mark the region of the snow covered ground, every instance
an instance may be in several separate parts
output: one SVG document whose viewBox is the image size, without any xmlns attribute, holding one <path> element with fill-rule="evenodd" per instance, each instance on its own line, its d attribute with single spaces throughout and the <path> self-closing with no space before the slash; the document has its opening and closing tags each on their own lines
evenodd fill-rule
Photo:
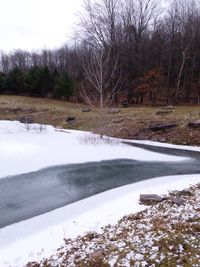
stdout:
<svg viewBox="0 0 200 267">
<path fill-rule="evenodd" d="M 39 260 L 45 256 L 49 256 L 57 248 L 62 244 L 63 238 L 74 237 L 87 231 L 99 231 L 102 226 L 108 224 L 113 224 L 123 216 L 143 209 L 144 207 L 138 204 L 139 193 L 156 193 L 163 194 L 172 189 L 182 189 L 187 187 L 192 184 L 200 183 L 200 175 L 188 175 L 186 176 L 180 176 L 162 177 L 141 182 L 108 191 L 53 211 L 13 225 L 0 229 L 0 267 L 17 266 L 21 267 L 28 261 Z M 0 178 L 11 175 L 23 173 L 40 169 L 48 166 L 72 163 L 79 163 L 121 158 L 151 161 L 180 161 L 184 158 L 169 156 L 147 151 L 127 145 L 121 144 L 115 139 L 106 140 L 106 142 L 97 142 L 96 136 L 89 133 L 74 131 L 61 131 L 57 130 L 51 126 L 42 127 L 38 125 L 33 125 L 29 126 L 18 123 L 20 122 L 0 121 L 0 168 L 1 166 Z"/>
</svg>

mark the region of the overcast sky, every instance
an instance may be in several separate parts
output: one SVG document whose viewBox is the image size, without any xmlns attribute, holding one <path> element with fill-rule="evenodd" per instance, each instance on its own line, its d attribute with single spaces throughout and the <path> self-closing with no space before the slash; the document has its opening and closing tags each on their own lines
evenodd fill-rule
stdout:
<svg viewBox="0 0 200 267">
<path fill-rule="evenodd" d="M 7 52 L 16 49 L 36 50 L 43 48 L 52 48 L 60 46 L 67 41 L 72 34 L 72 27 L 77 18 L 75 14 L 80 10 L 82 0 L 0 0 L 1 13 L 0 16 L 0 50 L 3 50 Z"/>
<path fill-rule="evenodd" d="M 7 52 L 17 49 L 32 50 L 37 50 L 45 48 L 56 48 L 61 46 L 68 41 L 73 35 L 73 27 L 78 18 L 77 19 L 77 14 L 81 9 L 83 0 L 0 0 L 1 13 L 0 16 L 0 50 Z M 161 2 L 165 0 L 160 0 Z"/>
</svg>

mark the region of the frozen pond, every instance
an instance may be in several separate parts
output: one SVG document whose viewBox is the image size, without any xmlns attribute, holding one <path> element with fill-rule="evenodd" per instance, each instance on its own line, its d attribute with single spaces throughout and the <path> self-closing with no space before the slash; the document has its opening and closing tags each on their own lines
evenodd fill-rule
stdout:
<svg viewBox="0 0 200 267">
<path fill-rule="evenodd" d="M 200 173 L 200 162 L 196 156 L 190 160 L 185 160 L 177 162 L 160 162 L 152 161 L 152 162 L 123 159 L 77 164 L 70 164 L 52 167 L 29 173 L 14 176 L 0 180 L 0 228 L 4 227 L 10 224 L 18 222 L 66 205 L 110 189 L 129 184 L 155 177 L 172 175 L 191 174 L 196 174 Z M 178 155 L 191 156 L 188 152 L 179 150 Z M 175 150 L 170 148 L 165 151 L 165 147 L 163 152 L 175 154 Z M 156 151 L 157 147 L 150 147 Z M 200 153 L 196 151 L 197 155 Z"/>
</svg>

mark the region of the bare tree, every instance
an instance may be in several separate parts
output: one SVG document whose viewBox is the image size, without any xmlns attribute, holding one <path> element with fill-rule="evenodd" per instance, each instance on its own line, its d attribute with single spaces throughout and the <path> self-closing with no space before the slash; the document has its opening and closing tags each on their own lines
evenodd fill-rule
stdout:
<svg viewBox="0 0 200 267">
<path fill-rule="evenodd" d="M 166 49 L 164 50 L 168 53 L 166 55 L 167 57 L 167 89 L 168 93 L 170 91 L 170 87 L 173 81 L 172 82 L 172 78 L 174 75 L 175 70 L 176 72 L 176 67 L 175 69 L 176 64 L 173 64 L 175 60 L 175 56 L 177 53 L 177 47 L 176 40 L 180 31 L 180 20 L 177 3 L 176 1 L 175 1 L 170 4 L 167 14 L 164 19 L 164 25 L 166 30 L 165 35 L 167 40 L 166 45 Z"/>
<path fill-rule="evenodd" d="M 195 12 L 197 11 L 195 7 L 195 1 L 191 0 L 191 3 L 189 4 L 185 1 L 180 2 L 178 8 L 179 8 L 180 26 L 181 45 L 182 57 L 180 68 L 177 79 L 177 84 L 176 89 L 175 98 L 177 98 L 181 91 L 180 87 L 184 69 L 186 64 L 186 60 L 190 58 L 188 54 L 189 51 L 194 41 L 197 29 L 196 28 L 196 18 L 199 15 Z M 192 3 L 192 8 L 191 6 Z"/>
<path fill-rule="evenodd" d="M 154 24 L 155 24 L 155 20 L 159 18 L 158 14 L 158 10 L 157 0 L 127 0 L 123 2 L 122 7 L 123 26 L 124 32 L 124 48 L 127 60 L 125 59 L 127 63 L 128 77 L 129 82 L 133 80 L 133 76 L 136 79 L 143 75 L 142 57 L 143 55 L 142 46 L 145 47 L 145 45 L 143 45 L 145 38 L 153 28 Z M 132 82 L 129 87 L 129 98 L 133 97 L 132 96 Z"/>
<path fill-rule="evenodd" d="M 99 129 L 101 137 L 103 136 L 104 120 L 104 108 L 110 104 L 117 92 L 119 88 L 120 72 L 118 66 L 119 52 L 118 48 L 119 48 L 118 42 L 119 38 L 118 30 L 120 22 L 120 4 L 121 0 L 106 0 L 96 1 L 84 0 L 84 12 L 79 16 L 80 20 L 79 26 L 80 38 L 82 45 L 85 49 L 83 53 L 84 57 L 83 64 L 84 75 L 85 80 L 83 83 L 83 89 L 81 95 L 88 104 L 99 108 Z"/>
<path fill-rule="evenodd" d="M 112 70 L 110 68 L 111 53 L 111 49 L 107 50 L 98 49 L 93 47 L 89 49 L 87 54 L 90 60 L 85 61 L 83 65 L 85 76 L 87 82 L 85 86 L 83 82 L 82 96 L 86 103 L 93 107 L 98 107 L 99 117 L 99 130 L 101 138 L 103 137 L 104 127 L 104 108 L 108 106 L 112 101 L 114 95 L 116 94 L 118 85 L 120 78 L 119 76 L 117 80 L 115 76 L 116 74 L 118 61 L 116 60 Z"/>
<path fill-rule="evenodd" d="M 192 28 L 192 34 L 191 38 L 186 47 L 183 48 L 182 55 L 182 61 L 180 69 L 178 76 L 177 81 L 176 91 L 175 98 L 177 98 L 180 92 L 180 88 L 181 80 L 183 73 L 183 72 L 185 65 L 187 57 L 187 53 L 194 39 L 195 35 L 195 32 Z"/>
<path fill-rule="evenodd" d="M 5 73 L 9 72 L 10 68 L 10 57 L 6 54 L 2 52 L 1 53 L 1 71 L 3 71 Z"/>
<path fill-rule="evenodd" d="M 108 46 L 108 45 L 112 46 L 116 45 L 117 37 L 117 26 L 120 20 L 120 4 L 121 0 L 105 0 L 97 1 L 85 0 L 83 6 L 83 12 L 79 16 L 79 21 L 78 26 L 80 39 L 85 41 L 89 44 L 96 47 L 100 48 L 104 48 Z"/>
</svg>

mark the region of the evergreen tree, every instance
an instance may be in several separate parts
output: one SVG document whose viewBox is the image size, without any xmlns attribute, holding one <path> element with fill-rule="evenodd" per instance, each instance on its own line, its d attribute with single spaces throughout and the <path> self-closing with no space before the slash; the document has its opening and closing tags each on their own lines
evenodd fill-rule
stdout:
<svg viewBox="0 0 200 267">
<path fill-rule="evenodd" d="M 55 79 L 54 94 L 54 95 L 56 98 L 69 99 L 69 95 L 70 97 L 73 93 L 74 85 L 72 80 L 67 73 L 63 73 Z"/>
<path fill-rule="evenodd" d="M 35 66 L 30 69 L 26 76 L 25 82 L 25 86 L 26 92 L 32 96 L 40 96 L 41 94 L 42 88 L 41 73 L 41 69 L 37 66 Z"/>
<path fill-rule="evenodd" d="M 2 72 L 0 72 L 0 93 L 4 92 L 3 91 L 3 87 L 5 76 L 6 75 Z"/>
<path fill-rule="evenodd" d="M 19 94 L 24 90 L 24 75 L 22 71 L 17 67 L 14 68 L 14 69 L 9 72 L 8 73 L 5 77 L 3 84 L 3 90 L 11 92 L 14 94 L 18 95 Z"/>
<path fill-rule="evenodd" d="M 41 79 L 41 95 L 45 97 L 46 96 L 53 91 L 54 83 L 54 79 L 53 74 L 52 76 L 47 66 L 45 66 L 45 67 L 41 69 L 40 77 Z"/>
</svg>

